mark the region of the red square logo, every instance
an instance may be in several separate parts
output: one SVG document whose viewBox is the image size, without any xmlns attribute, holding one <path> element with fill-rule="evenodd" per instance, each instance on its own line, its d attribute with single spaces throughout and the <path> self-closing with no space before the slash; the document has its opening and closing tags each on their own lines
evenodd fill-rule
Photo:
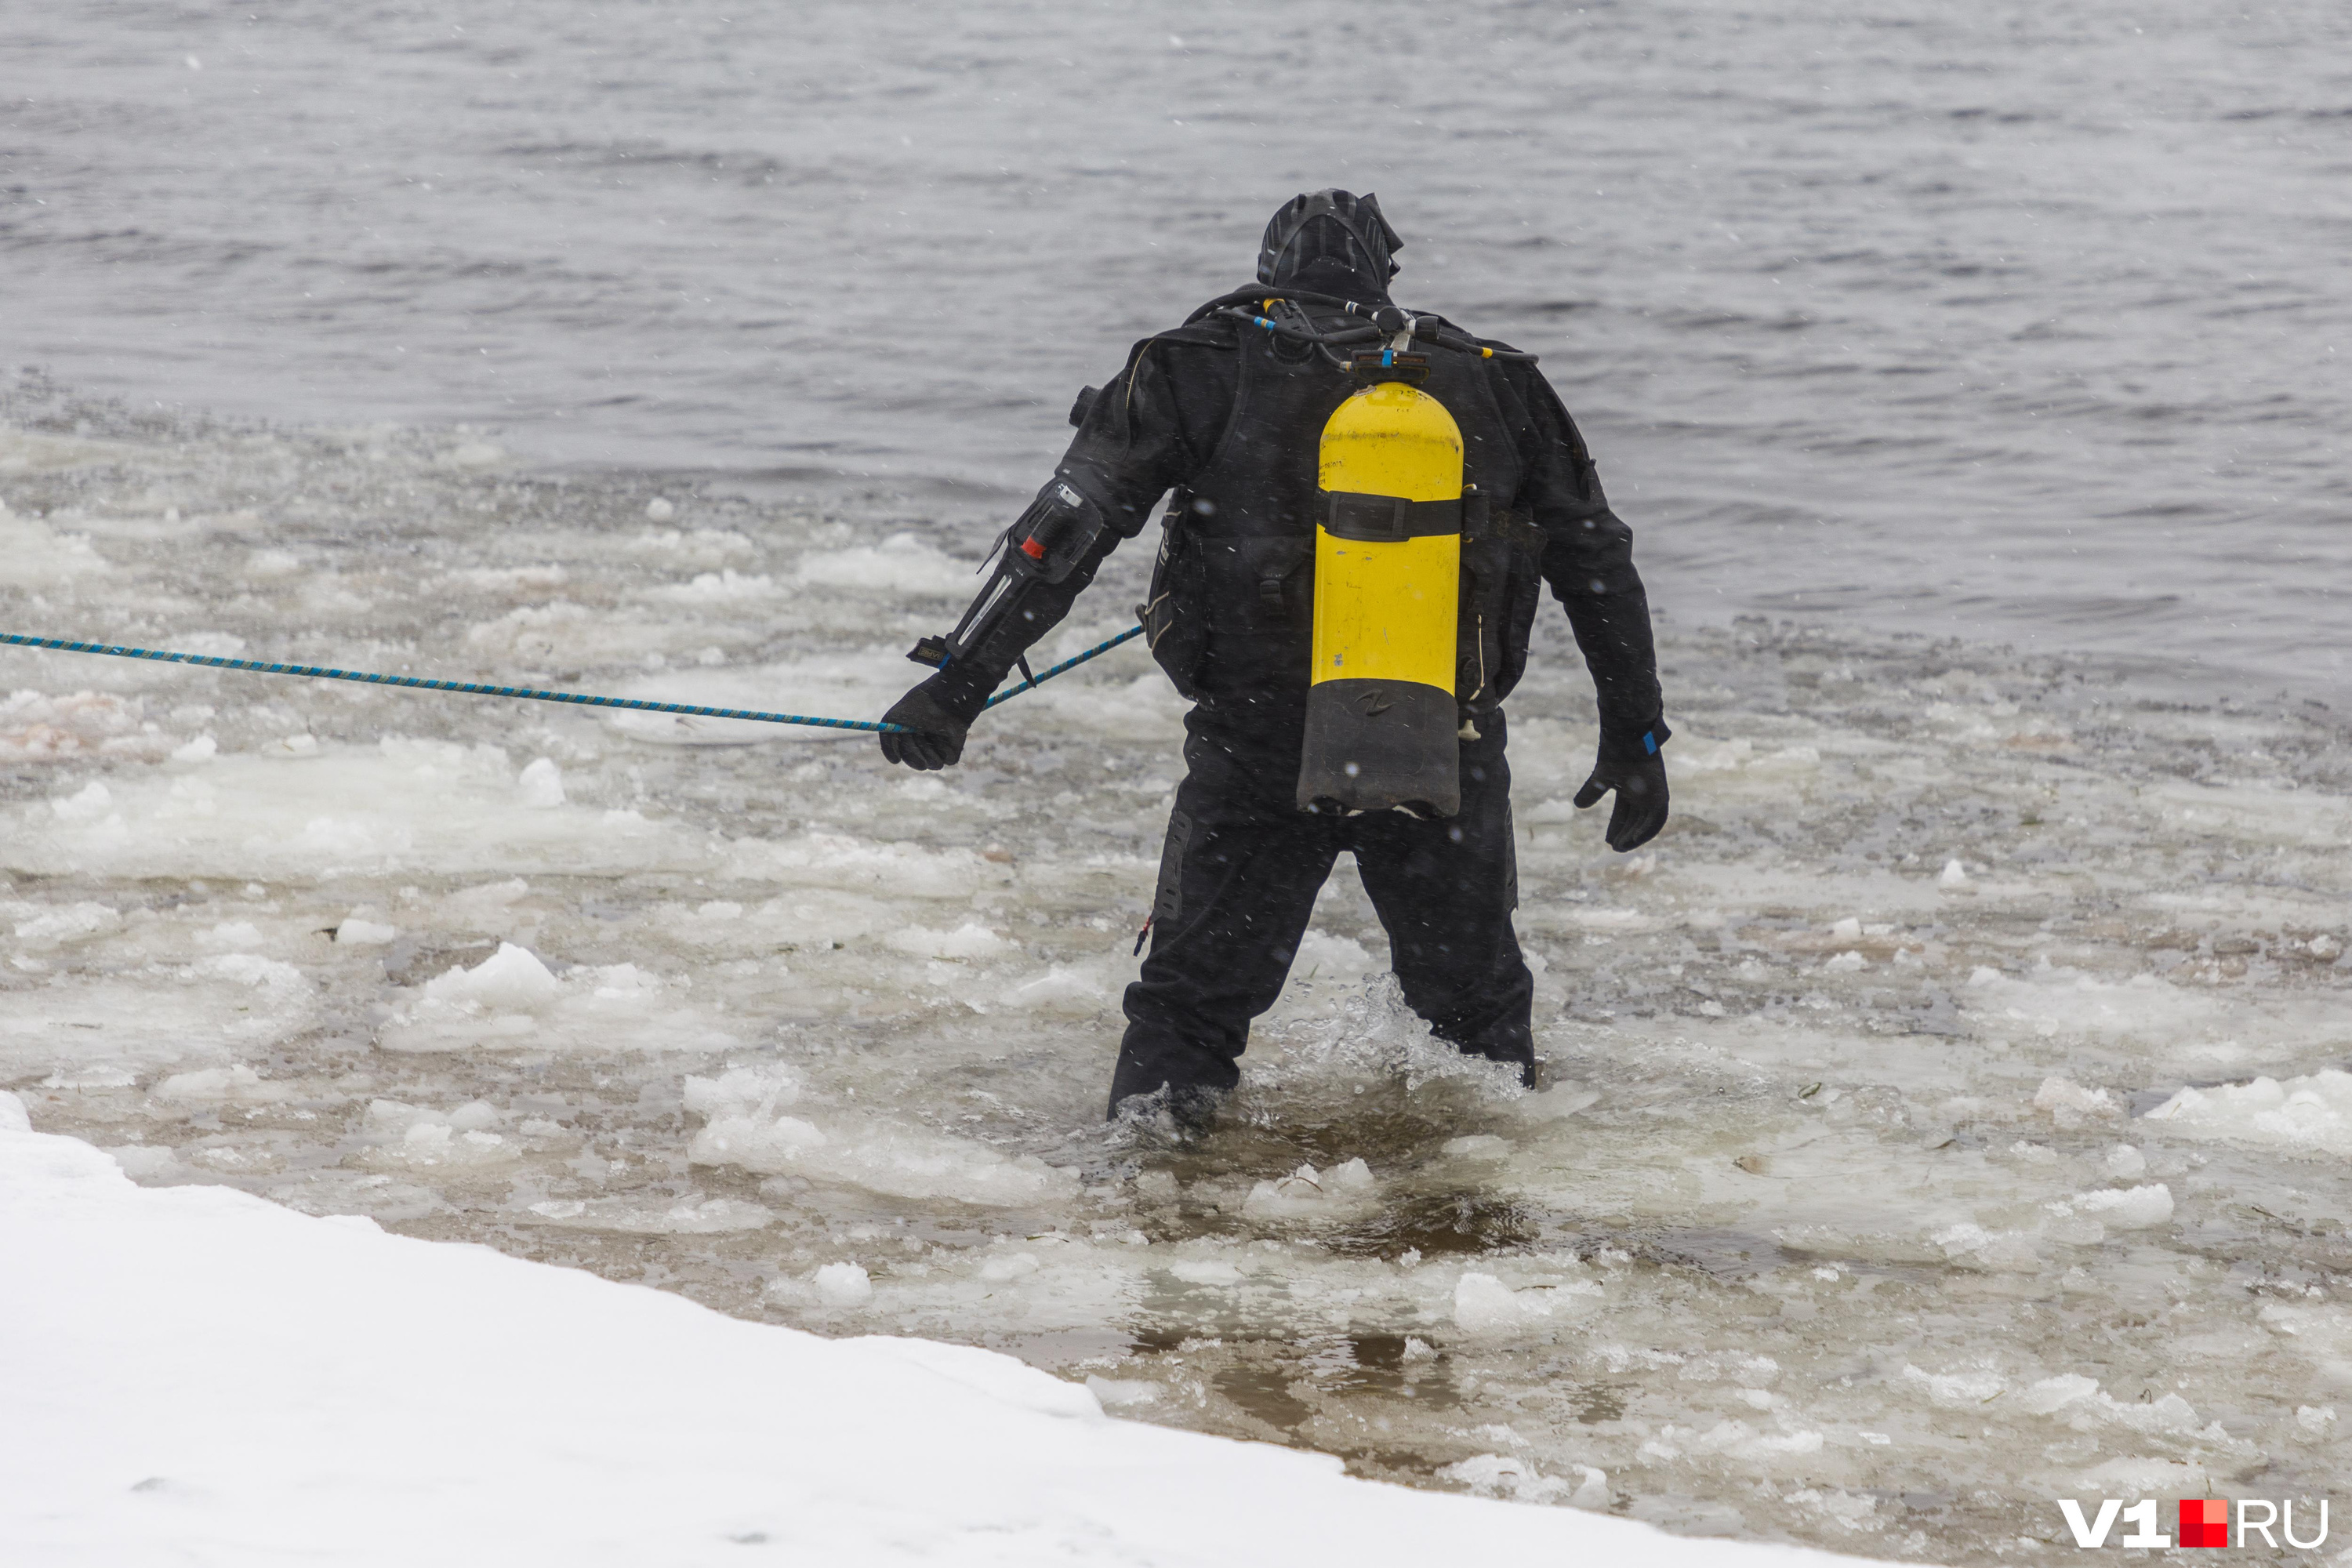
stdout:
<svg viewBox="0 0 2352 1568">
<path fill-rule="evenodd" d="M 2210 1499 L 2206 1500 L 2180 1500 L 2179 1503 L 2179 1545 L 2184 1548 L 2226 1548 L 2229 1544 L 2228 1500 Z"/>
</svg>

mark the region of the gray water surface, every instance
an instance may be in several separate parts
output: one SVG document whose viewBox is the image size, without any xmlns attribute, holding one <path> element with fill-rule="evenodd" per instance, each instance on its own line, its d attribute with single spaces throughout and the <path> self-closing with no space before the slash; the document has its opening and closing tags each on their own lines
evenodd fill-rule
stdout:
<svg viewBox="0 0 2352 1568">
<path fill-rule="evenodd" d="M 1777 16 L 1727 3 L 1570 7 L 1305 4 L 1287 7 L 513 3 L 490 8 L 302 0 L 229 10 L 125 2 L 0 9 L 0 355 L 87 391 L 304 422 L 490 423 L 517 452 L 551 462 L 720 473 L 731 483 L 819 489 L 877 478 L 980 520 L 1043 477 L 1075 387 L 1115 372 L 1127 342 L 1245 278 L 1265 213 L 1302 186 L 1376 188 L 1408 241 L 1401 295 L 1538 352 L 1591 437 L 1665 612 L 1700 620 L 1747 608 L 2125 656 L 2180 680 L 2352 696 L 2339 608 L 2351 564 L 2342 258 L 2352 246 L 2352 17 L 2339 5 L 1838 4 Z"/>
</svg>

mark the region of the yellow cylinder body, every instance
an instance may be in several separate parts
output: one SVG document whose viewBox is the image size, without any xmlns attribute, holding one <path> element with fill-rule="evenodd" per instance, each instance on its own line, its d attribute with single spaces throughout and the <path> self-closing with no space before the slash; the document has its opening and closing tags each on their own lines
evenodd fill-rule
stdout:
<svg viewBox="0 0 2352 1568">
<path fill-rule="evenodd" d="M 1379 497 L 1407 502 L 1457 502 L 1448 522 L 1443 510 L 1414 512 L 1400 507 L 1376 526 L 1333 525 L 1340 512 L 1319 519 L 1316 533 L 1311 677 L 1298 804 L 1320 809 L 1370 810 L 1399 806 L 1450 816 L 1459 806 L 1457 720 L 1454 693 L 1461 545 L 1458 503 L 1465 489 L 1462 441 L 1457 423 L 1438 400 L 1403 382 L 1383 382 L 1352 395 L 1330 416 L 1319 442 L 1318 485 L 1327 497 L 1345 500 L 1357 518 L 1379 512 Z"/>
</svg>

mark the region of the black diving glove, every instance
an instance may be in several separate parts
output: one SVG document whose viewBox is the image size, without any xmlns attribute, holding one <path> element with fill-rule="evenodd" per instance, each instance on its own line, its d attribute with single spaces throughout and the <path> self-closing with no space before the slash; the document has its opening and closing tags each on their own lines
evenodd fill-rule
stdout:
<svg viewBox="0 0 2352 1568">
<path fill-rule="evenodd" d="M 1587 809 L 1599 802 L 1603 795 L 1614 790 L 1616 796 L 1605 837 L 1612 850 L 1629 853 L 1655 837 L 1668 818 L 1669 791 L 1662 748 L 1671 732 L 1662 719 L 1636 729 L 1602 728 L 1594 770 L 1572 801 L 1577 809 Z"/>
<path fill-rule="evenodd" d="M 886 722 L 904 726 L 906 732 L 882 732 L 878 739 L 887 762 L 904 764 L 918 771 L 936 771 L 957 763 L 961 758 L 971 722 L 976 714 L 962 693 L 941 689 L 945 676 L 935 676 L 915 686 L 883 716 Z"/>
</svg>

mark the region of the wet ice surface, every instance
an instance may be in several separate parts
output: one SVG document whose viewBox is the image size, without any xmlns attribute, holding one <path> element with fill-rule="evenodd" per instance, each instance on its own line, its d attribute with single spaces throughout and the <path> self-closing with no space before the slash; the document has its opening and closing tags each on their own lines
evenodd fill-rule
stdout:
<svg viewBox="0 0 2352 1568">
<path fill-rule="evenodd" d="M 1427 1042 L 1381 979 L 1384 943 L 1350 870 L 1335 877 L 1226 1127 L 1193 1149 L 1107 1131 L 1097 1122 L 1178 758 L 1179 703 L 1132 648 L 1003 709 L 945 779 L 884 772 L 870 742 L 12 651 L 0 654 L 0 1086 L 23 1092 L 37 1126 L 108 1146 L 144 1183 L 225 1182 L 289 1205 L 672 1288 L 728 1311 L 839 1333 L 904 1332 L 1012 1350 L 1139 1418 L 1330 1450 L 1364 1475 L 1624 1512 L 1685 1531 L 1803 1540 L 1887 1555 L 1979 1561 L 2060 1533 L 2053 1495 L 2323 1495 L 2344 1461 L 2336 1411 L 2352 1391 L 2352 1314 L 2342 1302 L 2352 1109 L 2344 865 L 2352 749 L 2326 712 L 2169 705 L 2104 669 L 1751 623 L 1666 634 L 1678 817 L 1654 847 L 1620 858 L 1566 803 L 1590 754 L 1587 684 L 1550 614 L 1533 675 L 1513 704 L 1524 937 L 1538 976 L 1543 1089 L 1525 1095 Z M 981 535 L 883 500 L 831 511 L 513 476 L 478 437 L 374 430 L 318 436 L 140 424 L 19 386 L 0 440 L 0 598 L 9 628 L 385 669 L 870 714 L 908 677 L 898 652 L 950 613 Z M 1062 649 L 1118 629 L 1145 559 L 1118 559 Z"/>
</svg>

